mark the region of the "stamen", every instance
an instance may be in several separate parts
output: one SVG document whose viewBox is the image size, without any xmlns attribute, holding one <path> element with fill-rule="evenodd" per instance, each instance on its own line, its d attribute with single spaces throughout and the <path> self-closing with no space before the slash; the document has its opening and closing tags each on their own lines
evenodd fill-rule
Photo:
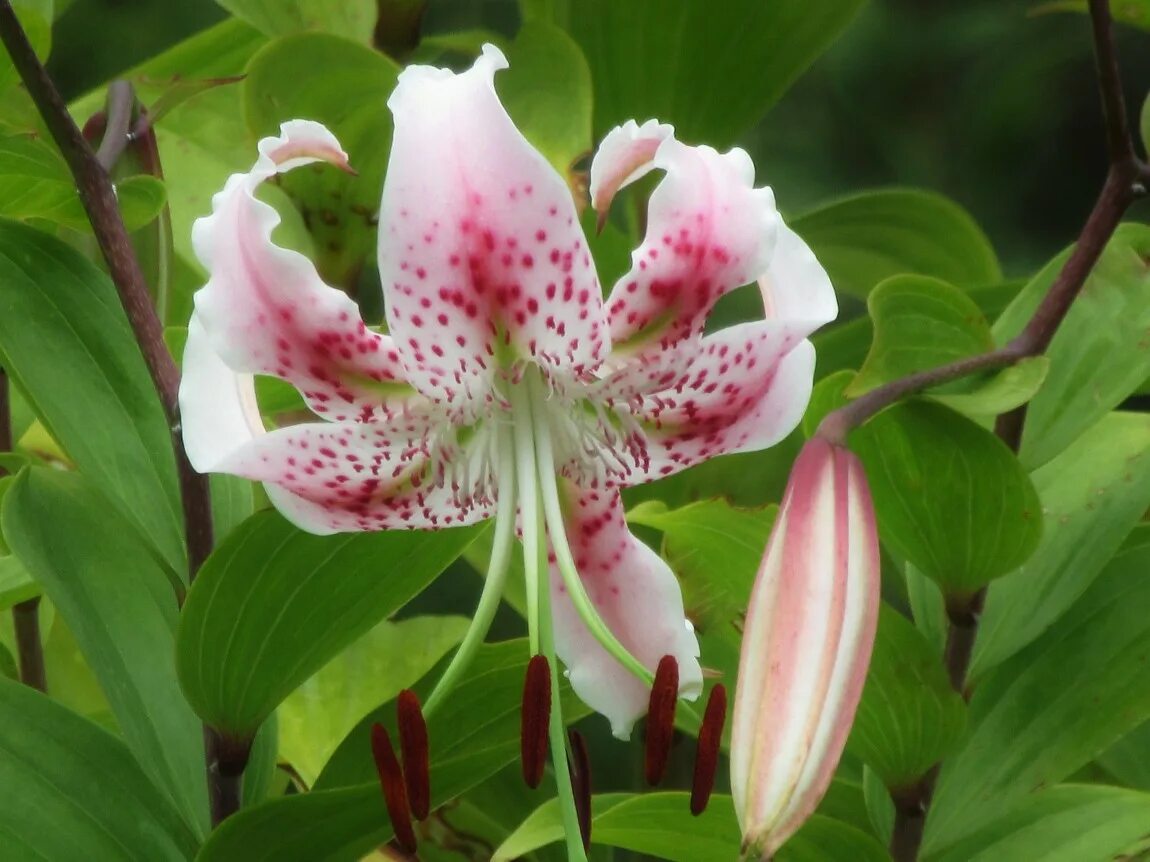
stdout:
<svg viewBox="0 0 1150 862">
<path fill-rule="evenodd" d="M 655 786 L 662 780 L 668 759 L 673 738 L 675 708 L 678 691 L 678 669 L 675 657 L 666 654 L 659 662 L 650 694 L 646 732 L 645 761 L 645 775 L 648 785 Z"/>
<path fill-rule="evenodd" d="M 537 654 L 532 657 L 528 665 L 523 692 L 521 719 L 521 762 L 524 781 L 532 789 L 537 788 L 542 781 L 547 757 L 548 731 L 551 709 L 551 681 L 550 670 L 546 657 Z"/>
<path fill-rule="evenodd" d="M 417 842 L 412 825 L 403 772 L 397 759 L 387 730 L 378 722 L 372 725 L 371 740 L 372 750 L 379 777 L 387 811 L 393 827 L 397 844 L 406 852 L 414 854 L 417 849 Z"/>
<path fill-rule="evenodd" d="M 575 807 L 577 812 L 584 851 L 589 851 L 592 825 L 592 812 L 591 808 L 592 792 L 590 764 L 585 739 L 577 730 L 571 729 L 569 733 L 572 757 L 570 768 Z"/>
<path fill-rule="evenodd" d="M 423 821 L 429 816 L 430 805 L 429 744 L 427 728 L 418 697 L 413 691 L 406 689 L 399 693 L 397 704 L 398 716 L 398 728 L 406 789 L 412 815 L 418 820 Z"/>
<path fill-rule="evenodd" d="M 691 814 L 698 817 L 705 809 L 713 790 L 720 751 L 721 739 L 726 717 L 727 699 L 725 687 L 720 683 L 713 687 L 709 696 L 698 738 L 690 803 Z"/>
</svg>

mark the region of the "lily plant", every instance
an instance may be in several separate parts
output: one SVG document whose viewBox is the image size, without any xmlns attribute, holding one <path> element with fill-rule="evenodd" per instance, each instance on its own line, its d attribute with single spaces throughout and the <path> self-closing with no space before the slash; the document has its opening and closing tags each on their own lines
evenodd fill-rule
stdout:
<svg viewBox="0 0 1150 862">
<path fill-rule="evenodd" d="M 508 64 L 499 50 L 487 45 L 471 69 L 461 73 L 418 65 L 404 70 L 388 104 L 394 116 L 394 135 L 380 212 L 378 251 L 387 330 L 369 328 L 348 295 L 325 284 L 308 258 L 271 241 L 280 216 L 255 195 L 261 182 L 316 160 L 349 170 L 348 156 L 326 127 L 294 119 L 260 143 L 252 170 L 232 176 L 194 229 L 194 248 L 210 279 L 195 295 L 180 395 L 187 452 L 196 470 L 234 474 L 264 483 L 271 501 L 289 520 L 310 533 L 455 527 L 495 518 L 487 581 L 470 629 L 424 708 L 430 713 L 449 693 L 485 637 L 503 592 L 517 533 L 522 541 L 530 645 L 550 669 L 549 738 L 572 855 L 580 857 L 558 694 L 558 659 L 578 696 L 609 719 L 615 735 L 625 737 L 648 706 L 654 669 L 669 655 L 677 666 L 677 695 L 690 700 L 703 690 L 699 648 L 676 578 L 665 561 L 628 531 L 619 490 L 674 474 L 714 456 L 769 448 L 792 431 L 809 402 L 815 351 L 806 337 L 838 314 L 833 289 L 811 251 L 781 220 L 770 188 L 758 188 L 748 154 L 683 144 L 668 124 L 628 122 L 607 134 L 590 167 L 590 200 L 603 219 L 618 191 L 654 169 L 664 173 L 649 199 L 642 243 L 632 254 L 631 269 L 604 295 L 568 184 L 516 128 L 495 93 L 495 72 Z M 267 430 L 255 399 L 254 375 L 279 377 L 297 387 L 316 420 Z M 708 316 L 719 297 L 750 283 L 762 292 L 763 318 L 708 332 Z"/>
</svg>

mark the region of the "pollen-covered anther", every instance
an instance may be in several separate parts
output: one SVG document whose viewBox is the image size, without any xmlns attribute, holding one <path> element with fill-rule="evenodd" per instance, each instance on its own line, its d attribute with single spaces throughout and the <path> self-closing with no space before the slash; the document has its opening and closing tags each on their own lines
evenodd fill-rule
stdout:
<svg viewBox="0 0 1150 862">
<path fill-rule="evenodd" d="M 409 853 L 416 853 L 417 843 L 411 820 L 411 813 L 408 800 L 404 776 L 387 731 L 381 724 L 376 723 L 372 725 L 371 738 L 372 751 L 379 777 L 387 811 L 395 833 L 395 839 L 400 848 Z"/>
<path fill-rule="evenodd" d="M 529 662 L 524 684 L 521 717 L 521 762 L 524 781 L 532 789 L 537 788 L 542 780 L 546 763 L 548 743 L 548 730 L 552 705 L 551 674 L 547 659 L 541 655 L 534 655 Z"/>
<path fill-rule="evenodd" d="M 577 730 L 571 729 L 569 735 L 572 758 L 570 765 L 570 771 L 574 801 L 584 850 L 588 851 L 590 846 L 592 819 L 592 790 L 590 762 L 584 737 Z"/>
<path fill-rule="evenodd" d="M 404 689 L 397 698 L 398 728 L 406 791 L 412 815 L 418 820 L 426 820 L 430 811 L 430 775 L 428 731 L 418 696 L 412 690 Z"/>
<path fill-rule="evenodd" d="M 714 787 L 727 708 L 727 696 L 724 684 L 718 683 L 711 690 L 698 737 L 690 802 L 690 809 L 693 816 L 698 816 L 705 810 Z"/>
<path fill-rule="evenodd" d="M 674 719 L 679 680 L 678 664 L 674 656 L 666 655 L 659 662 L 650 694 L 646 730 L 645 761 L 645 775 L 648 785 L 655 786 L 662 780 L 668 760 L 674 733 Z"/>
</svg>

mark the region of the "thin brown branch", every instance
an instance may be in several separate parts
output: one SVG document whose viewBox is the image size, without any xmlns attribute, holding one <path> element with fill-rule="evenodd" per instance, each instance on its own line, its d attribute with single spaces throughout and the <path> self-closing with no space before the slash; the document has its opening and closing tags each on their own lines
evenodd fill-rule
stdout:
<svg viewBox="0 0 1150 862">
<path fill-rule="evenodd" d="M 1108 151 L 1111 164 L 1134 160 L 1135 153 L 1128 123 L 1126 106 L 1122 91 L 1119 65 L 1112 32 L 1113 28 L 1109 0 L 1089 0 L 1097 75 L 1106 129 Z"/>
<path fill-rule="evenodd" d="M 110 177 L 72 119 L 63 100 L 31 46 L 8 0 L 0 0 L 0 37 L 29 94 L 70 169 L 97 242 L 147 366 L 170 428 L 183 510 L 190 581 L 211 552 L 213 541 L 210 495 L 207 477 L 196 472 L 188 462 L 182 441 L 178 402 L 179 372 L 163 340 L 162 324 L 153 306 L 147 284 L 120 213 Z M 222 767 L 215 759 L 217 752 L 226 748 L 211 728 L 204 729 L 210 744 L 206 746 L 208 784 L 214 824 L 235 811 L 239 799 L 232 786 L 243 767 L 233 760 Z M 119 90 L 113 92 L 113 108 L 125 103 L 130 116 L 131 105 Z M 114 127 L 109 116 L 109 131 Z"/>
<path fill-rule="evenodd" d="M 20 682 L 42 692 L 47 692 L 46 672 L 39 619 L 40 596 L 13 605 L 12 611 Z"/>
</svg>

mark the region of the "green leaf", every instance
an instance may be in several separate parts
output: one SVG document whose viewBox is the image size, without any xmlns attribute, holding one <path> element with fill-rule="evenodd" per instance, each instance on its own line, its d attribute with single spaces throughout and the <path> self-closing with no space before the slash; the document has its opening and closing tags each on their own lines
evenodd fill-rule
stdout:
<svg viewBox="0 0 1150 862">
<path fill-rule="evenodd" d="M 725 148 L 760 119 L 793 82 L 854 18 L 863 0 L 776 0 L 768 4 L 752 0 L 732 0 L 719 4 L 690 0 L 669 4 L 660 0 L 570 0 L 560 5 L 560 20 L 582 47 L 592 72 L 595 96 L 595 129 L 597 138 L 625 120 L 656 117 L 675 126 L 680 139 Z"/>
<path fill-rule="evenodd" d="M 822 421 L 828 414 L 848 403 L 849 399 L 843 394 L 855 376 L 855 372 L 850 370 L 839 370 L 820 380 L 814 387 L 808 406 L 801 423 L 801 428 L 804 435 L 808 439 L 814 435 Z"/>
<path fill-rule="evenodd" d="M 91 228 L 71 175 L 64 160 L 51 145 L 40 139 L 28 136 L 0 137 L 0 216 L 20 219 L 41 218 L 81 232 L 89 232 Z M 116 196 L 127 228 L 131 231 L 151 222 L 161 211 L 165 202 L 164 183 L 154 177 L 141 175 L 127 178 L 116 182 Z"/>
<path fill-rule="evenodd" d="M 1150 415 L 1112 412 L 1077 440 L 1064 452 L 1032 475 L 1048 526 L 1037 548 L 1020 570 L 991 586 L 972 661 L 971 678 L 976 679 L 1052 626 L 1088 588 L 1150 506 Z"/>
<path fill-rule="evenodd" d="M 257 731 L 250 750 L 248 762 L 244 770 L 241 792 L 242 807 L 251 807 L 263 801 L 268 797 L 275 779 L 279 757 L 279 725 L 277 714 L 273 712 Z"/>
<path fill-rule="evenodd" d="M 0 559 L 0 611 L 9 609 L 16 604 L 41 594 L 41 588 L 33 579 L 19 559 L 13 555 L 2 555 Z"/>
<path fill-rule="evenodd" d="M 395 737 L 395 706 L 389 702 L 369 715 L 350 734 L 311 792 L 273 800 L 229 818 L 211 837 L 196 860 L 203 862 L 333 862 L 360 857 L 392 837 L 371 755 L 369 731 L 372 722 L 381 721 Z M 524 639 L 482 646 L 469 674 L 428 720 L 431 757 L 432 807 L 441 806 L 498 772 L 518 757 L 520 736 L 520 704 L 529 651 Z M 570 722 L 587 713 L 564 683 L 564 719 Z M 424 698 L 434 681 L 433 674 L 415 688 Z"/>
<path fill-rule="evenodd" d="M 337 35 L 366 45 L 370 44 L 378 12 L 376 0 L 344 0 L 335 4 L 328 0 L 215 0 L 219 5 L 237 17 L 271 37 L 282 36 L 302 31 L 316 31 Z"/>
<path fill-rule="evenodd" d="M 429 616 L 379 624 L 334 658 L 287 697 L 278 710 L 280 734 L 280 756 L 291 764 L 308 785 L 313 783 L 331 754 L 362 717 L 380 703 L 393 699 L 401 689 L 411 686 L 462 639 L 469 622 L 466 618 Z"/>
<path fill-rule="evenodd" d="M 937 762 L 950 754 L 962 739 L 966 721 L 964 701 L 951 687 L 938 653 L 918 630 L 898 612 L 884 604 L 881 609 L 878 631 L 866 682 L 848 743 L 848 750 L 872 768 L 889 788 L 906 787 L 921 777 Z"/>
<path fill-rule="evenodd" d="M 924 401 L 901 404 L 881 413 L 850 436 L 850 443 L 864 463 L 874 499 L 881 539 L 900 555 L 952 594 L 970 593 L 1021 565 L 1031 555 L 1042 533 L 1042 509 L 1033 485 L 1010 450 L 991 433 L 945 407 Z"/>
<path fill-rule="evenodd" d="M 1045 382 L 1029 406 L 1019 457 L 1029 470 L 1046 463 L 1134 391 L 1150 376 L 1150 356 L 1146 334 L 1150 326 L 1150 305 L 1144 301 L 1150 289 L 1150 226 L 1126 224 L 1119 226 L 1068 313 L 1060 325 L 1049 348 L 1050 368 Z M 1068 250 L 1053 260 L 1024 289 L 996 322 L 993 331 L 999 343 L 1004 343 L 1023 329 L 1070 254 Z"/>
<path fill-rule="evenodd" d="M 714 794 L 706 811 L 698 817 L 689 817 L 689 794 L 682 792 L 659 792 L 646 794 L 610 793 L 596 795 L 592 800 L 592 845 L 617 847 L 672 862 L 739 859 L 741 838 L 730 795 Z M 872 838 L 853 826 L 815 814 L 774 857 L 779 862 L 824 862 L 831 859 L 884 862 L 889 859 L 884 849 Z M 495 852 L 492 862 L 509 862 L 545 845 L 562 840 L 563 829 L 557 801 L 553 799 L 537 808 Z"/>
<path fill-rule="evenodd" d="M 811 247 L 838 290 L 864 297 L 877 283 L 897 274 L 918 274 L 937 278 L 963 288 L 999 281 L 1001 277 L 996 255 L 986 236 L 966 211 L 945 197 L 929 192 L 907 189 L 882 189 L 849 196 L 793 219 L 791 226 Z"/>
<path fill-rule="evenodd" d="M 1044 355 L 1027 358 L 998 372 L 969 378 L 958 382 L 944 392 L 934 390 L 928 394 L 932 399 L 972 418 L 993 417 L 1011 410 L 1031 400 L 1042 385 L 1049 370 L 1050 360 Z"/>
<path fill-rule="evenodd" d="M 46 59 L 50 49 L 53 17 L 53 0 L 11 0 L 11 4 L 37 56 L 41 59 Z M 19 82 L 19 77 L 6 51 L 0 50 L 0 91 Z"/>
<path fill-rule="evenodd" d="M 185 601 L 178 638 L 177 667 L 186 696 L 203 719 L 216 728 L 241 738 L 251 735 L 286 696 L 352 642 L 413 597 L 459 555 L 480 528 L 449 529 L 437 532 L 393 531 L 320 537 L 303 533 L 273 512 L 258 513 L 230 534 L 205 563 Z"/>
<path fill-rule="evenodd" d="M 164 794 L 159 793 L 120 740 L 28 687 L 0 678 L 0 831 L 7 858 L 51 860 L 190 860 L 198 843 Z"/>
<path fill-rule="evenodd" d="M 568 177 L 573 163 L 592 148 L 592 87 L 590 70 L 578 45 L 562 30 L 548 23 L 531 22 L 522 26 L 508 52 L 509 69 L 497 78 L 498 90 L 506 110 L 524 135 L 564 177 Z"/>
<path fill-rule="evenodd" d="M 924 370 L 989 351 L 995 347 L 989 325 L 979 308 L 966 293 L 939 279 L 921 276 L 895 276 L 880 283 L 867 297 L 868 310 L 874 326 L 874 334 L 870 350 L 857 376 L 847 390 L 849 397 L 856 397 L 887 382 Z"/>
<path fill-rule="evenodd" d="M 319 270 L 331 283 L 354 287 L 366 259 L 375 255 L 376 226 L 381 190 L 391 144 L 392 120 L 385 104 L 396 82 L 400 67 L 379 52 L 335 35 L 307 31 L 270 42 L 251 59 L 243 86 L 243 103 L 248 127 L 254 136 L 277 134 L 281 123 L 292 118 L 315 119 L 330 128 L 344 147 L 357 174 L 353 176 L 329 166 L 291 172 L 278 181 L 301 213 L 315 242 Z M 299 78 L 300 66 L 325 70 L 324 74 Z"/>
<path fill-rule="evenodd" d="M 944 764 L 928 820 L 924 848 L 928 855 L 948 850 L 974 831 L 991 823 L 1004 811 L 1037 788 L 1053 785 L 1086 764 L 1099 752 L 1150 717 L 1150 688 L 1145 685 L 1145 660 L 1150 647 L 1150 580 L 1144 576 L 1150 563 L 1150 549 L 1142 548 L 1117 556 L 1060 622 L 996 669 L 976 686 L 970 705 L 971 730 L 962 748 Z"/>
<path fill-rule="evenodd" d="M 1128 854 L 1134 846 L 1146 849 L 1146 835 L 1150 832 L 1150 794 L 1114 787 L 1086 785 L 1063 785 L 1041 791 L 1027 798 L 1007 813 L 950 846 L 944 853 L 926 855 L 927 862 L 1103 862 L 1139 858 Z"/>
<path fill-rule="evenodd" d="M 1095 762 L 1123 785 L 1145 791 L 1150 790 L 1150 722 L 1145 722 L 1122 737 L 1098 756 Z"/>
<path fill-rule="evenodd" d="M 164 790 L 193 829 L 202 834 L 208 830 L 202 730 L 182 694 L 175 673 L 173 649 L 178 610 L 175 593 L 165 571 L 133 527 L 122 518 L 79 476 L 43 468 L 25 469 L 5 499 L 2 527 L 14 550 L 42 586 L 66 622 L 102 687 L 129 748 L 154 782 Z"/>
<path fill-rule="evenodd" d="M 659 501 L 645 501 L 627 512 L 628 522 L 655 528 L 664 534 L 663 555 L 680 579 L 688 616 L 704 629 L 729 625 L 744 614 L 754 577 L 761 563 L 769 533 L 777 510 L 776 506 L 757 509 L 736 508 L 723 499 L 712 499 L 670 510 Z"/>
<path fill-rule="evenodd" d="M 70 246 L 31 227 L 0 219 L 0 354 L 5 367 L 52 435 L 86 476 L 153 543 L 172 570 L 184 577 L 186 568 L 181 509 L 176 486 L 174 460 L 167 425 L 142 357 L 113 286 L 108 277 Z M 52 361 L 45 361 L 44 344 L 52 345 Z"/>
</svg>

